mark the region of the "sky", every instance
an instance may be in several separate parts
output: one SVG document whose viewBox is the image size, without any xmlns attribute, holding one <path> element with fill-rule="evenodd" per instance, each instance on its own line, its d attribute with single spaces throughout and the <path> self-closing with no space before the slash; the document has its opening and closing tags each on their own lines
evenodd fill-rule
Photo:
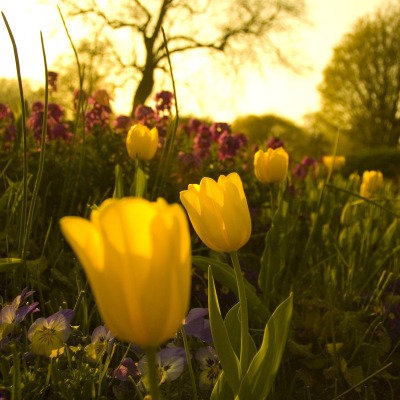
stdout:
<svg viewBox="0 0 400 400">
<path fill-rule="evenodd" d="M 218 69 L 218 64 L 206 59 L 195 60 L 191 57 L 179 59 L 178 65 L 173 65 L 177 89 L 177 95 L 181 115 L 193 115 L 197 117 L 208 117 L 215 121 L 232 122 L 238 115 L 274 113 L 302 124 L 304 114 L 319 110 L 319 98 L 317 87 L 322 79 L 322 71 L 331 58 L 333 48 L 340 40 L 345 33 L 349 32 L 357 19 L 385 4 L 385 0 L 306 0 L 309 12 L 308 16 L 309 24 L 301 25 L 294 35 L 294 45 L 300 60 L 307 68 L 298 73 L 270 61 L 252 66 L 247 64 L 236 74 L 229 74 Z M 57 8 L 57 1 L 29 0 L 0 0 L 0 9 L 6 17 L 16 41 L 20 62 L 22 78 L 31 80 L 38 85 L 44 85 L 44 75 L 40 33 L 42 31 L 49 70 L 59 56 L 72 51 Z M 13 51 L 5 23 L 0 19 L 0 77 L 16 78 L 16 71 Z M 132 86 L 118 88 L 114 94 L 113 109 L 115 113 L 129 114 L 131 102 Z M 67 26 L 75 42 L 86 32 L 73 20 L 67 19 Z M 159 89 L 171 90 L 167 87 Z"/>
</svg>

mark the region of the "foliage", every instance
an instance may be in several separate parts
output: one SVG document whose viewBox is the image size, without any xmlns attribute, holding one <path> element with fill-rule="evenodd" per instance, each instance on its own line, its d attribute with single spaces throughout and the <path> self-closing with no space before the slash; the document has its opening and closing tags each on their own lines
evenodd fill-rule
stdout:
<svg viewBox="0 0 400 400">
<path fill-rule="evenodd" d="M 398 112 L 400 105 L 400 45 L 398 39 L 400 32 L 400 7 L 394 3 L 372 14 L 364 16 L 357 21 L 350 32 L 346 34 L 334 49 L 332 59 L 324 71 L 324 77 L 319 89 L 322 101 L 321 115 L 326 127 L 335 133 L 339 129 L 352 142 L 353 146 L 367 146 L 372 147 L 378 145 L 397 146 L 400 136 L 400 122 Z"/>
<path fill-rule="evenodd" d="M 248 306 L 251 337 L 250 356 L 254 357 L 262 342 L 262 331 L 273 312 L 293 290 L 293 321 L 288 334 L 288 344 L 270 392 L 271 399 L 305 399 L 305 388 L 316 398 L 335 396 L 352 388 L 346 398 L 357 398 L 368 392 L 388 396 L 387 387 L 391 386 L 394 393 L 400 393 L 393 375 L 400 362 L 397 354 L 399 306 L 398 300 L 399 252 L 398 228 L 398 204 L 395 188 L 384 173 L 386 184 L 379 197 L 365 200 L 359 198 L 360 178 L 342 170 L 342 174 L 334 171 L 329 180 L 325 169 L 316 159 L 308 158 L 297 164 L 291 160 L 288 182 L 280 185 L 263 185 L 256 180 L 253 168 L 246 164 L 253 151 L 242 136 L 232 132 L 229 125 L 191 119 L 179 127 L 171 165 L 158 188 L 169 202 L 177 201 L 179 192 L 204 176 L 215 177 L 234 169 L 241 175 L 252 218 L 252 237 L 239 253 L 245 280 L 244 285 Z M 58 228 L 53 219 L 70 213 L 82 216 L 88 215 L 87 204 L 99 204 L 103 198 L 111 196 L 117 179 L 121 196 L 131 190 L 136 167 L 127 154 L 124 141 L 132 120 L 107 113 L 107 106 L 96 102 L 105 98 L 94 93 L 86 107 L 87 122 L 75 134 L 55 136 L 57 121 L 69 132 L 72 122 L 63 117 L 56 121 L 57 107 L 50 108 L 45 166 L 35 214 L 34 228 L 29 241 L 26 264 L 18 258 L 18 228 L 21 203 L 21 149 L 16 140 L 3 135 L 2 176 L 4 194 L 0 199 L 4 243 L 2 247 L 3 307 L 18 294 L 17 290 L 27 285 L 34 290 L 35 303 L 24 301 L 23 306 L 40 308 L 40 313 L 28 314 L 11 330 L 3 324 L 3 346 L 1 352 L 2 389 L 9 393 L 19 386 L 21 395 L 27 391 L 35 398 L 59 398 L 63 396 L 87 398 L 124 398 L 134 395 L 130 375 L 140 387 L 141 372 L 136 370 L 144 355 L 114 339 L 92 339 L 91 335 L 102 323 L 80 266 L 60 239 Z M 223 255 L 205 249 L 196 235 L 192 235 L 194 273 L 192 287 L 192 307 L 206 307 L 207 270 L 210 264 L 222 315 L 227 326 L 234 323 L 232 308 L 238 300 L 235 274 Z M 34 321 L 47 320 L 61 308 L 74 310 L 71 333 L 64 345 L 64 354 L 50 359 L 33 356 L 20 359 L 19 354 L 29 351 L 29 340 L 23 336 Z M 200 361 L 192 365 L 197 378 L 213 377 L 211 381 L 200 380 L 198 399 L 208 398 L 221 370 L 211 342 L 202 343 L 208 322 L 200 322 L 201 331 L 189 340 L 189 346 Z M 159 127 L 161 145 L 169 139 L 173 97 L 164 93 L 157 96 L 154 108 L 138 108 L 137 122 Z M 181 398 L 192 398 L 188 367 L 178 349 L 176 355 L 161 355 L 165 373 L 171 360 L 177 360 L 176 375 L 165 375 L 161 393 L 180 393 Z M 158 164 L 163 151 L 161 147 L 143 170 L 149 182 L 143 196 L 154 199 L 157 193 L 152 190 L 159 173 Z M 29 171 L 34 175 L 38 164 L 37 138 L 34 133 L 36 106 L 29 118 Z M 230 392 L 222 375 L 212 395 L 217 397 Z M 5 112 L 2 129 L 6 129 L 18 119 Z M 179 335 L 173 345 L 180 347 L 184 338 Z M 243 383 L 241 391 L 249 391 L 252 384 Z M 33 189 L 32 178 L 28 183 L 29 199 Z M 229 338 L 237 349 L 239 337 Z M 257 380 L 255 371 L 263 365 L 260 358 L 257 369 L 250 373 Z M 206 354 L 211 364 L 207 364 L 200 354 Z M 99 115 L 92 111 L 104 107 Z M 355 388 L 365 378 L 365 385 Z"/>
<path fill-rule="evenodd" d="M 316 157 L 328 151 L 332 147 L 320 133 L 315 133 L 310 129 L 303 129 L 291 121 L 276 115 L 266 114 L 268 115 L 252 115 L 242 116 L 235 119 L 232 124 L 232 128 L 236 131 L 243 132 L 249 139 L 250 143 L 261 147 L 269 138 L 278 138 L 284 142 L 292 158 L 299 160 L 306 154 L 313 157 Z"/>
<path fill-rule="evenodd" d="M 361 173 L 366 170 L 378 170 L 382 172 L 384 176 L 392 178 L 395 182 L 399 182 L 399 173 L 398 166 L 400 162 L 400 151 L 396 148 L 383 146 L 381 147 L 378 146 L 374 148 L 361 149 L 358 153 L 349 154 L 346 158 L 346 164 L 343 172 L 348 174 L 352 171 L 357 171 Z"/>
</svg>

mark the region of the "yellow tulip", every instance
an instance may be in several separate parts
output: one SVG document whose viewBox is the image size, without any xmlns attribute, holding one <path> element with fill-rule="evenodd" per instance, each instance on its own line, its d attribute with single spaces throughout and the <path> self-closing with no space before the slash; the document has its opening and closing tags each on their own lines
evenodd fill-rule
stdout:
<svg viewBox="0 0 400 400">
<path fill-rule="evenodd" d="M 289 157 L 287 152 L 281 147 L 274 149 L 270 148 L 265 152 L 261 150 L 257 151 L 254 157 L 254 170 L 256 178 L 263 184 L 279 183 L 283 182 L 286 178 L 288 173 L 288 169 Z"/>
<path fill-rule="evenodd" d="M 325 167 L 329 170 L 338 171 L 344 167 L 346 161 L 344 156 L 323 156 L 322 158 L 322 162 Z"/>
<path fill-rule="evenodd" d="M 129 157 L 133 160 L 137 158 L 141 160 L 149 161 L 154 157 L 157 150 L 158 144 L 158 131 L 156 127 L 150 129 L 146 126 L 141 124 L 137 124 L 132 126 L 127 134 L 126 145 Z"/>
<path fill-rule="evenodd" d="M 241 179 L 237 173 L 232 173 L 226 176 L 221 175 L 217 181 L 206 177 L 201 180 L 200 184 L 190 184 L 186 190 L 180 192 L 180 197 L 181 201 L 188 213 L 191 222 L 197 234 L 207 247 L 213 250 L 221 252 L 232 252 L 237 250 L 246 244 L 249 239 L 251 232 L 251 222 L 250 215 Z"/>
<path fill-rule="evenodd" d="M 364 197 L 370 197 L 374 194 L 379 191 L 379 189 L 383 187 L 383 174 L 379 171 L 364 171 L 362 181 L 360 188 L 360 195 Z"/>
<path fill-rule="evenodd" d="M 77 256 L 87 275 L 103 321 L 114 335 L 124 341 L 137 344 L 143 348 L 156 347 L 174 336 L 181 326 L 189 307 L 191 280 L 191 253 L 190 236 L 187 218 L 182 207 L 178 204 L 168 205 L 165 200 L 159 199 L 154 203 L 141 198 L 127 197 L 120 200 L 107 200 L 96 210 L 92 211 L 90 221 L 79 217 L 68 216 L 60 219 L 61 231 Z"/>
</svg>

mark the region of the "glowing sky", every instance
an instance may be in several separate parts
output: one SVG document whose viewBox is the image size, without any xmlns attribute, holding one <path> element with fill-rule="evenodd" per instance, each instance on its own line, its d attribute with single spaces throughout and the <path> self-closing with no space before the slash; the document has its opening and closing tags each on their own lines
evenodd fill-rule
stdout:
<svg viewBox="0 0 400 400">
<path fill-rule="evenodd" d="M 307 0 L 311 25 L 304 25 L 294 36 L 301 59 L 304 64 L 312 67 L 301 74 L 297 74 L 285 68 L 266 61 L 264 65 L 244 68 L 236 75 L 217 70 L 219 65 L 205 59 L 195 60 L 186 53 L 174 67 L 178 98 L 181 108 L 181 115 L 190 113 L 198 117 L 209 116 L 215 120 L 231 122 L 235 116 L 242 114 L 263 114 L 273 112 L 300 122 L 303 114 L 317 110 L 319 98 L 316 87 L 322 78 L 322 70 L 330 60 L 332 48 L 351 27 L 358 18 L 367 13 L 374 11 L 385 0 Z M 57 9 L 57 1 L 29 0 L 0 0 L 0 10 L 5 14 L 17 43 L 23 79 L 33 79 L 39 84 L 43 84 L 43 64 L 40 40 L 40 30 L 43 34 L 49 68 L 59 55 L 67 52 L 72 52 Z M 15 77 L 15 65 L 12 47 L 4 22 L 0 20 L 0 77 Z M 114 109 L 115 113 L 129 113 L 131 103 L 132 87 L 118 89 L 115 94 Z M 68 28 L 75 41 L 85 32 L 75 21 L 67 19 Z M 170 87 L 160 87 L 156 89 L 170 90 Z"/>
</svg>

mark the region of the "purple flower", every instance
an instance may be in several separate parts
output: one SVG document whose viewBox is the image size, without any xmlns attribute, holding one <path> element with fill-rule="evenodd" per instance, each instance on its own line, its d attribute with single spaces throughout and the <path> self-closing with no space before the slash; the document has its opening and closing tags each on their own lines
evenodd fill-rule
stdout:
<svg viewBox="0 0 400 400">
<path fill-rule="evenodd" d="M 217 123 L 213 123 L 210 128 L 213 138 L 214 141 L 217 141 L 221 134 L 225 132 L 226 132 L 229 134 L 231 134 L 231 128 L 229 124 L 223 122 L 219 122 Z"/>
<path fill-rule="evenodd" d="M 230 160 L 234 158 L 241 147 L 247 143 L 247 139 L 244 135 L 240 133 L 232 135 L 227 131 L 223 131 L 220 135 L 218 139 L 219 148 L 218 153 L 218 159 L 222 161 L 226 160 Z"/>
<path fill-rule="evenodd" d="M 92 108 L 85 112 L 85 126 L 86 132 L 91 132 L 95 129 L 104 129 L 108 127 L 110 118 L 111 110 L 108 106 L 102 105 L 98 103 L 95 103 Z"/>
<path fill-rule="evenodd" d="M 284 142 L 278 138 L 276 137 L 272 137 L 268 139 L 267 144 L 267 148 L 275 149 L 280 147 L 284 147 Z"/>
<path fill-rule="evenodd" d="M 84 350 L 86 354 L 87 359 L 91 362 L 96 363 L 100 361 L 105 353 L 110 354 L 114 343 L 115 336 L 111 332 L 106 326 L 99 326 L 92 331 L 91 342 L 89 345 L 85 346 Z"/>
<path fill-rule="evenodd" d="M 292 168 L 292 175 L 299 180 L 303 180 L 307 174 L 307 168 L 303 165 L 299 163 Z"/>
<path fill-rule="evenodd" d="M 177 379 L 182 373 L 186 365 L 186 359 L 185 352 L 184 348 L 178 347 L 168 347 L 162 349 L 157 353 L 158 375 L 160 380 L 160 384 L 172 381 Z M 141 384 L 147 389 L 149 388 L 148 375 L 148 368 L 146 355 L 139 360 L 138 365 L 138 369 L 142 377 L 141 380 Z"/>
<path fill-rule="evenodd" d="M 17 131 L 15 125 L 10 125 L 4 130 L 3 135 L 3 140 L 4 138 L 3 144 L 3 148 L 6 150 L 10 149 L 12 144 L 15 140 L 17 136 Z"/>
<path fill-rule="evenodd" d="M 153 109 L 150 107 L 142 105 L 138 105 L 135 111 L 135 120 L 140 123 L 149 127 L 150 129 L 154 123 L 155 114 Z"/>
<path fill-rule="evenodd" d="M 161 91 L 155 95 L 156 106 L 156 110 L 158 111 L 165 112 L 170 112 L 171 108 L 172 108 L 172 104 L 174 97 L 173 93 L 172 93 L 168 91 Z"/>
<path fill-rule="evenodd" d="M 51 358 L 56 357 L 64 352 L 64 344 L 69 337 L 71 332 L 70 323 L 74 315 L 73 310 L 65 309 L 67 310 L 61 310 L 52 315 L 47 318 L 38 318 L 29 328 L 27 337 L 31 343 L 30 347 L 33 354 L 50 357 Z"/>
<path fill-rule="evenodd" d="M 197 156 L 192 153 L 186 153 L 182 151 L 179 151 L 177 158 L 178 164 L 182 167 L 183 171 L 187 172 L 189 170 L 195 170 L 201 167 L 201 161 L 200 157 Z"/>
<path fill-rule="evenodd" d="M 193 150 L 195 155 L 201 158 L 207 158 L 210 154 L 210 148 L 213 141 L 212 134 L 210 128 L 207 124 L 203 124 L 198 127 L 197 132 L 194 138 L 193 143 Z"/>
<path fill-rule="evenodd" d="M 318 163 L 316 159 L 308 156 L 305 156 L 301 161 L 301 165 L 303 165 L 307 167 L 315 167 L 313 166 L 318 165 Z"/>
<path fill-rule="evenodd" d="M 116 131 L 124 132 L 128 132 L 130 127 L 133 125 L 133 121 L 131 117 L 126 116 L 122 115 L 120 115 L 116 117 L 112 125 Z"/>
<path fill-rule="evenodd" d="M 63 117 L 64 113 L 63 108 L 57 104 L 53 103 L 49 103 L 48 106 L 48 116 L 51 121 L 51 122 L 60 123 Z M 43 107 L 41 111 L 43 111 L 44 107 L 44 104 Z"/>
<path fill-rule="evenodd" d="M 187 335 L 192 336 L 204 342 L 210 343 L 212 342 L 212 338 L 209 319 L 203 318 L 208 315 L 208 308 L 192 308 L 186 318 L 183 327 Z"/>
<path fill-rule="evenodd" d="M 292 170 L 292 175 L 296 178 L 300 180 L 303 180 L 307 174 L 308 174 L 310 170 L 315 178 L 318 168 L 318 164 L 317 160 L 311 157 L 307 156 L 305 156 L 301 161 L 301 162 L 295 165 Z"/>
<path fill-rule="evenodd" d="M 57 104 L 53 103 L 49 103 L 48 106 L 47 129 L 47 141 L 50 141 L 58 139 L 68 140 L 71 138 L 71 134 L 68 130 L 67 125 L 63 124 L 62 121 L 64 115 L 64 111 L 62 107 Z M 30 116 L 28 119 L 28 124 L 31 128 L 34 136 L 37 141 L 40 142 L 42 133 L 43 120 L 44 112 L 44 103 L 40 102 L 35 102 L 32 106 L 32 111 Z"/>
<path fill-rule="evenodd" d="M 115 368 L 112 374 L 113 377 L 123 382 L 128 381 L 130 376 L 135 377 L 139 376 L 139 372 L 137 367 L 132 358 L 128 357 L 124 358 L 119 366 Z"/>
<path fill-rule="evenodd" d="M 188 122 L 188 124 L 182 126 L 182 128 L 188 137 L 195 135 L 203 124 L 199 119 L 191 118 Z"/>
<path fill-rule="evenodd" d="M 0 348 L 9 342 L 10 337 L 18 331 L 17 329 L 18 327 L 28 314 L 31 314 L 39 311 L 38 307 L 37 309 L 38 302 L 34 302 L 30 304 L 24 304 L 27 298 L 31 296 L 35 291 L 29 291 L 25 288 L 21 293 L 21 294 L 16 297 L 11 304 L 3 307 L 0 312 Z"/>
<path fill-rule="evenodd" d="M 202 390 L 211 390 L 217 380 L 222 369 L 216 352 L 213 347 L 208 346 L 200 348 L 196 351 L 195 358 L 198 361 L 201 372 L 199 378 L 199 388 Z"/>
<path fill-rule="evenodd" d="M 11 110 L 7 105 L 0 103 L 0 120 L 5 120 L 8 122 L 14 122 L 15 119 L 14 116 L 13 112 Z"/>
</svg>

